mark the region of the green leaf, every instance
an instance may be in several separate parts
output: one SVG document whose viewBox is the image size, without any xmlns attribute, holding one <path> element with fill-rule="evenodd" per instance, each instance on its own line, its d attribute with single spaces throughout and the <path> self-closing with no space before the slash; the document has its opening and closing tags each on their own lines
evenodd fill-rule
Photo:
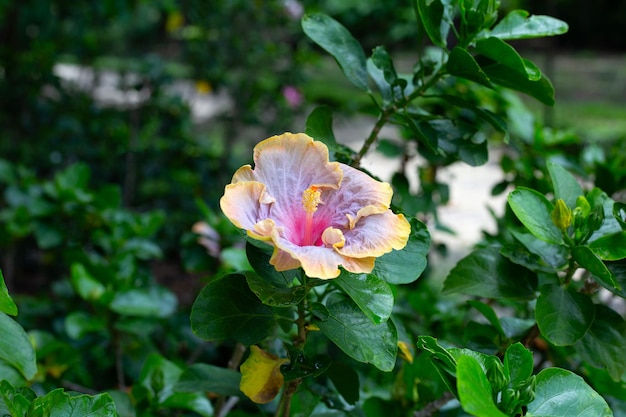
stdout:
<svg viewBox="0 0 626 417">
<path fill-rule="evenodd" d="M 449 55 L 447 65 L 448 72 L 452 75 L 470 80 L 490 88 L 494 88 L 487 74 L 483 70 L 474 57 L 464 48 L 458 46 L 453 48 Z"/>
<path fill-rule="evenodd" d="M 360 388 L 359 376 L 353 367 L 340 362 L 333 362 L 328 371 L 328 376 L 337 390 L 348 404 L 353 405 L 359 400 Z"/>
<path fill-rule="evenodd" d="M 161 404 L 173 393 L 173 388 L 183 371 L 179 366 L 156 353 L 152 353 L 145 361 L 140 373 L 137 385 L 133 390 L 137 390 L 139 386 L 144 389 L 150 402 L 156 405 Z"/>
<path fill-rule="evenodd" d="M 147 288 L 139 288 L 120 291 L 116 292 L 109 306 L 111 310 L 121 315 L 145 317 L 157 317 L 162 318 L 171 316 L 176 311 L 177 303 L 177 298 L 169 289 L 159 286 L 151 286 Z"/>
<path fill-rule="evenodd" d="M 315 321 L 315 323 L 325 335 L 347 355 L 360 362 L 370 363 L 382 371 L 388 372 L 394 369 L 397 350 L 397 332 L 391 320 L 375 325 L 358 307 L 353 301 L 346 299 L 327 306 L 330 316 L 326 321 Z"/>
<path fill-rule="evenodd" d="M 248 286 L 263 303 L 270 306 L 281 307 L 293 306 L 299 304 L 306 296 L 307 290 L 306 286 L 285 287 L 280 287 L 266 281 L 257 274 L 253 272 L 247 271 L 245 274 Z"/>
<path fill-rule="evenodd" d="M 335 138 L 332 126 L 332 110 L 327 106 L 323 105 L 315 108 L 313 110 L 309 115 L 306 121 L 305 133 L 317 140 L 321 141 L 325 144 L 330 147 L 337 144 L 336 138 Z"/>
<path fill-rule="evenodd" d="M 596 312 L 595 319 L 590 328 L 579 342 L 574 347 L 584 360 L 596 367 L 605 369 L 614 381 L 619 381 L 626 370 L 626 355 L 624 355 L 624 347 L 626 344 L 626 323 L 622 317 L 612 309 L 602 305 L 596 305 Z"/>
<path fill-rule="evenodd" d="M 322 142 L 332 151 L 344 150 L 343 145 L 338 144 L 334 135 L 332 124 L 332 110 L 327 106 L 322 105 L 315 108 L 309 115 L 306 121 L 305 128 L 305 133 L 313 138 Z"/>
<path fill-rule="evenodd" d="M 390 252 L 380 257 L 376 261 L 372 274 L 373 274 L 391 284 L 407 284 L 413 282 L 419 278 L 427 265 L 427 257 L 430 246 L 431 239 L 430 234 L 426 225 L 418 219 L 411 217 L 406 217 L 411 226 L 411 231 L 407 245 L 402 250 Z"/>
<path fill-rule="evenodd" d="M 36 395 L 33 390 L 27 387 L 21 387 L 17 388 L 13 386 L 6 380 L 0 380 L 0 415 L 15 416 L 25 416 L 31 403 L 36 397 Z"/>
<path fill-rule="evenodd" d="M 486 32 L 485 36 L 494 36 L 503 39 L 523 39 L 559 35 L 567 32 L 568 26 L 565 22 L 549 16 L 535 15 L 529 16 L 528 12 L 524 10 L 513 10 L 505 17 L 490 31 Z"/>
<path fill-rule="evenodd" d="M 202 339 L 211 341 L 230 340 L 238 341 L 246 345 L 251 345 L 261 341 L 270 335 L 275 323 L 273 310 L 261 302 L 248 287 L 244 274 L 231 274 L 210 283 L 203 288 L 192 307 L 190 319 L 193 332 Z"/>
<path fill-rule="evenodd" d="M 30 406 L 28 413 L 28 417 L 109 417 L 117 415 L 114 403 L 110 395 L 106 393 L 95 395 L 71 395 L 65 392 L 61 389 L 56 389 L 41 397 L 35 399 Z"/>
<path fill-rule="evenodd" d="M 586 269 L 605 286 L 620 289 L 620 286 L 611 272 L 598 256 L 594 254 L 592 250 L 587 246 L 577 246 L 572 249 L 572 255 L 574 259 L 581 267 Z"/>
<path fill-rule="evenodd" d="M 546 242 L 537 238 L 531 234 L 519 232 L 515 230 L 511 230 L 511 232 L 516 239 L 530 252 L 540 257 L 546 265 L 548 265 L 552 270 L 559 269 L 567 263 L 569 252 L 566 246 Z"/>
<path fill-rule="evenodd" d="M 0 333 L 3 337 L 0 337 L 0 358 L 17 369 L 28 380 L 32 379 L 37 371 L 35 352 L 25 331 L 17 322 L 5 314 L 0 312 Z"/>
<path fill-rule="evenodd" d="M 548 161 L 547 166 L 553 185 L 556 199 L 563 199 L 569 208 L 575 208 L 577 199 L 579 196 L 584 195 L 582 188 L 574 176 L 570 172 L 560 165 L 552 161 Z"/>
<path fill-rule="evenodd" d="M 65 331 L 69 337 L 75 340 L 80 340 L 87 334 L 93 332 L 101 331 L 107 329 L 107 324 L 104 317 L 91 315 L 83 311 L 75 311 L 66 315 L 64 323 Z"/>
<path fill-rule="evenodd" d="M 8 289 L 5 283 L 3 275 L 0 269 L 0 312 L 10 315 L 15 316 L 18 314 L 18 310 L 17 306 L 9 294 Z"/>
<path fill-rule="evenodd" d="M 602 282 L 600 282 L 603 286 L 613 293 L 623 298 L 626 298 L 626 259 L 623 259 L 619 261 L 610 262 L 606 262 L 605 264 L 611 273 L 618 284 L 618 288 L 614 288 L 614 287 L 610 285 L 606 285 Z"/>
<path fill-rule="evenodd" d="M 493 397 L 492 389 L 482 368 L 478 362 L 473 357 L 466 355 L 461 355 L 457 360 L 457 387 L 460 401 L 462 406 L 465 411 L 475 416 L 482 417 L 506 417 L 506 415 L 499 410 L 494 402 Z"/>
<path fill-rule="evenodd" d="M 322 14 L 308 14 L 303 17 L 301 22 L 304 33 L 312 40 L 334 57 L 342 69 L 347 78 L 357 87 L 365 91 L 369 91 L 368 82 L 368 75 L 366 67 L 366 56 L 360 44 L 350 33 L 344 26 L 329 16 Z"/>
<path fill-rule="evenodd" d="M 439 345 L 436 339 L 430 336 L 418 336 L 417 347 L 429 353 L 436 361 L 442 369 L 451 374 L 455 374 L 457 365 L 455 357 L 446 349 Z"/>
<path fill-rule="evenodd" d="M 518 73 L 527 79 L 535 81 L 541 79 L 541 71 L 531 62 L 523 59 L 513 47 L 500 39 L 495 37 L 490 37 L 476 41 L 475 51 L 481 55 L 488 58 L 493 61 L 506 66 L 510 70 Z"/>
<path fill-rule="evenodd" d="M 591 242 L 587 245 L 596 256 L 603 260 L 614 261 L 626 258 L 626 231 L 619 232 L 603 236 Z"/>
<path fill-rule="evenodd" d="M 383 75 L 385 80 L 389 85 L 394 86 L 398 84 L 399 79 L 392 60 L 390 56 L 386 50 L 384 46 L 378 46 L 373 49 L 371 58 L 372 62 L 375 66 L 383 71 Z"/>
<path fill-rule="evenodd" d="M 511 208 L 521 222 L 535 237 L 549 243 L 558 244 L 563 244 L 563 239 L 561 231 L 554 224 L 551 218 L 551 214 L 554 208 L 553 204 L 548 201 L 543 195 L 534 190 L 523 187 L 519 187 L 508 195 L 508 202 Z"/>
<path fill-rule="evenodd" d="M 529 79 L 526 75 L 513 71 L 507 66 L 498 62 L 492 61 L 483 62 L 481 60 L 480 64 L 483 71 L 492 83 L 527 94 L 544 104 L 550 106 L 554 105 L 555 100 L 554 97 L 555 93 L 554 88 L 550 80 L 543 74 L 537 79 Z M 535 65 L 525 60 L 526 68 Z"/>
<path fill-rule="evenodd" d="M 161 407 L 178 410 L 182 409 L 192 411 L 203 417 L 211 417 L 215 416 L 212 404 L 204 393 L 196 392 L 175 392 L 169 396 L 161 403 Z"/>
<path fill-rule="evenodd" d="M 468 303 L 469 305 L 479 311 L 499 333 L 502 337 L 506 336 L 504 330 L 496 313 L 493 308 L 486 304 L 480 301 L 476 300 L 469 300 Z"/>
<path fill-rule="evenodd" d="M 373 274 L 354 274 L 343 270 L 340 275 L 332 281 L 335 284 L 352 299 L 368 318 L 374 323 L 381 323 L 388 320 L 393 309 L 394 303 L 394 298 L 390 286 L 384 281 Z"/>
<path fill-rule="evenodd" d="M 536 275 L 527 269 L 513 263 L 501 255 L 499 247 L 493 246 L 478 249 L 459 261 L 449 274 L 444 283 L 443 293 L 448 294 L 456 292 L 460 292 L 481 297 L 496 298 L 530 299 L 535 297 L 535 288 L 537 284 Z"/>
<path fill-rule="evenodd" d="M 446 49 L 447 45 L 447 37 L 451 23 L 447 19 L 447 13 L 441 0 L 417 0 L 417 5 L 419 17 L 423 28 L 433 44 L 442 48 L 442 49 Z"/>
<path fill-rule="evenodd" d="M 553 344 L 559 346 L 569 346 L 582 338 L 593 322 L 595 314 L 595 308 L 593 302 L 588 296 L 560 286 L 550 284 L 542 286 L 540 295 L 537 300 L 535 315 L 539 329 L 544 337 Z"/>
<path fill-rule="evenodd" d="M 389 104 L 393 101 L 393 93 L 392 88 L 386 80 L 383 70 L 377 67 L 372 60 L 372 58 L 368 58 L 366 63 L 369 76 L 371 78 L 381 94 L 383 107 Z"/>
<path fill-rule="evenodd" d="M 71 272 L 71 281 L 73 286 L 80 297 L 88 301 L 95 301 L 101 299 L 106 292 L 106 287 L 88 272 L 84 265 L 77 263 L 73 263 L 70 268 Z"/>
<path fill-rule="evenodd" d="M 523 386 L 533 373 L 534 365 L 533 355 L 531 351 L 525 348 L 521 343 L 518 342 L 511 345 L 506 350 L 503 362 L 505 373 L 509 378 L 510 385 L 514 388 Z"/>
<path fill-rule="evenodd" d="M 185 369 L 178 379 L 175 385 L 175 391 L 184 392 L 194 392 L 198 391 L 226 396 L 242 396 L 239 386 L 241 378 L 241 374 L 237 371 L 212 365 L 200 363 L 196 363 Z"/>
<path fill-rule="evenodd" d="M 526 417 L 608 417 L 614 416 L 605 400 L 596 392 L 579 376 L 567 370 L 556 368 L 547 368 L 538 373 L 534 400 L 527 405 Z"/>
</svg>

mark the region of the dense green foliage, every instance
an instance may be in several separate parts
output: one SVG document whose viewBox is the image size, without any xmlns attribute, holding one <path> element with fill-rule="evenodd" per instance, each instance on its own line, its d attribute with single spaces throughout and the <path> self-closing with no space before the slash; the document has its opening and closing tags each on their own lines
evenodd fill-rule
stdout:
<svg viewBox="0 0 626 417">
<path fill-rule="evenodd" d="M 0 294 L 0 414 L 14 416 L 214 416 L 289 415 L 368 416 L 626 416 L 626 320 L 626 215 L 623 140 L 593 145 L 574 135 L 546 128 L 535 121 L 516 93 L 550 106 L 555 102 L 555 89 L 539 67 L 516 50 L 511 41 L 559 35 L 568 31 L 564 21 L 515 9 L 502 14 L 498 0 L 428 1 L 358 9 L 355 13 L 296 2 L 200 1 L 172 2 L 108 1 L 71 6 L 63 1 L 0 2 L 0 106 L 0 244 L 1 252 Z M 249 160 L 253 141 L 293 127 L 328 145 L 332 159 L 360 168 L 363 157 L 376 150 L 401 163 L 391 180 L 394 210 L 407 216 L 412 228 L 406 248 L 379 257 L 371 274 L 343 272 L 331 281 L 308 278 L 301 268 L 278 273 L 269 263 L 272 248 L 243 236 L 219 213 L 217 202 L 234 169 Z M 488 234 L 450 270 L 442 284 L 427 262 L 446 257 L 446 246 L 432 240 L 429 230 L 463 228 L 440 223 L 437 210 L 448 202 L 449 189 L 438 173 L 451 164 L 483 165 L 497 148 L 505 180 L 494 188 L 493 194 L 507 193 L 507 207 L 495 234 Z M 333 57 L 350 84 L 340 107 L 374 115 L 370 132 L 354 151 L 334 136 L 335 97 L 323 103 L 302 102 L 308 67 L 316 65 L 325 53 Z M 196 123 L 188 102 L 175 93 L 182 79 L 194 98 L 224 93 L 231 99 L 217 118 Z M 409 34 L 417 39 L 410 73 L 400 71 L 392 50 Z M 394 33 L 350 31 L 362 16 L 377 15 L 380 21 L 397 22 Z M 112 103 L 98 96 L 99 81 L 112 74 L 123 101 Z M 59 77 L 60 63 L 73 63 L 90 81 L 83 85 Z M 397 126 L 399 141 L 381 138 L 381 128 Z M 407 161 L 418 159 L 418 185 L 412 183 Z M 295 116 L 307 112 L 305 123 Z"/>
</svg>

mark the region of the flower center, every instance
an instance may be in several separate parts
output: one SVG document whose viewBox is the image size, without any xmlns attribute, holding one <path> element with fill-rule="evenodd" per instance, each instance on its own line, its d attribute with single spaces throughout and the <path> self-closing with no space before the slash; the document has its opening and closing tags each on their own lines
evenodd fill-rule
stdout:
<svg viewBox="0 0 626 417">
<path fill-rule="evenodd" d="M 315 212 L 317 208 L 321 201 L 321 193 L 315 186 L 311 186 L 302 192 L 302 203 L 303 207 L 306 212 L 311 214 Z"/>
<path fill-rule="evenodd" d="M 313 213 L 318 210 L 316 209 L 321 202 L 321 192 L 315 186 L 311 186 L 302 192 L 302 204 L 306 214 L 304 226 L 304 230 L 302 242 L 302 246 L 309 246 L 315 244 L 315 239 L 313 236 Z"/>
</svg>

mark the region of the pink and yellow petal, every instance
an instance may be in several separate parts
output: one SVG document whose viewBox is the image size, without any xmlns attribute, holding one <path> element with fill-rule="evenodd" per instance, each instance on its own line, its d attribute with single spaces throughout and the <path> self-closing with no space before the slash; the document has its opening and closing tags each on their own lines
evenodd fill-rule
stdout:
<svg viewBox="0 0 626 417">
<path fill-rule="evenodd" d="M 274 244 L 279 250 L 284 252 L 299 262 L 305 273 L 309 277 L 313 278 L 328 279 L 335 278 L 340 274 L 339 265 L 343 262 L 343 258 L 333 247 L 315 246 L 299 246 L 285 239 L 279 238 L 274 240 Z"/>
<path fill-rule="evenodd" d="M 366 207 L 367 214 L 380 213 L 386 211 L 389 207 L 393 192 L 389 184 L 375 180 L 366 174 L 349 166 L 341 164 L 341 168 L 344 174 L 340 189 L 336 191 L 330 190 L 322 194 L 322 200 L 325 204 L 319 207 L 320 214 L 333 219 L 333 223 L 338 225 L 341 224 L 349 228 L 350 218 L 353 225 L 359 217 L 363 216 L 362 210 Z"/>
<path fill-rule="evenodd" d="M 406 246 L 411 231 L 410 224 L 402 214 L 397 215 L 389 210 L 385 212 L 361 218 L 352 230 L 344 231 L 346 240 L 346 244 L 343 248 L 337 249 L 339 253 L 345 256 L 356 258 L 369 257 L 378 257 L 389 252 L 393 249 L 400 250 Z"/>
<path fill-rule="evenodd" d="M 273 197 L 267 193 L 265 185 L 259 182 L 247 181 L 227 185 L 223 196 L 220 200 L 220 207 L 229 220 L 238 227 L 248 230 L 253 229 L 256 223 L 268 217 L 269 209 L 269 204 L 274 201 Z"/>
</svg>

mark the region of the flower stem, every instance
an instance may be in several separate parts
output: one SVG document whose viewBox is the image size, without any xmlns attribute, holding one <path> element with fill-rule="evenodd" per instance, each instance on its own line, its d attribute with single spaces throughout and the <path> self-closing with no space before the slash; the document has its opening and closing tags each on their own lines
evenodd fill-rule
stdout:
<svg viewBox="0 0 626 417">
<path fill-rule="evenodd" d="M 283 392 L 274 416 L 277 417 L 288 417 L 290 414 L 291 401 L 299 386 L 302 381 L 302 378 L 297 378 L 284 383 Z M 307 332 L 305 314 L 306 314 L 305 307 L 306 297 L 298 306 L 298 317 L 296 321 L 297 329 L 298 331 L 293 343 L 294 347 L 298 348 L 302 348 L 306 342 Z"/>
<path fill-rule="evenodd" d="M 354 157 L 350 164 L 352 167 L 359 168 L 361 160 L 377 140 L 383 126 L 388 122 L 391 117 L 401 109 L 404 109 L 411 102 L 417 98 L 424 95 L 424 93 L 438 82 L 445 74 L 445 70 L 441 67 L 429 80 L 420 86 L 408 96 L 403 96 L 395 100 L 388 106 L 380 112 L 377 120 L 368 137 L 359 151 Z"/>
</svg>

